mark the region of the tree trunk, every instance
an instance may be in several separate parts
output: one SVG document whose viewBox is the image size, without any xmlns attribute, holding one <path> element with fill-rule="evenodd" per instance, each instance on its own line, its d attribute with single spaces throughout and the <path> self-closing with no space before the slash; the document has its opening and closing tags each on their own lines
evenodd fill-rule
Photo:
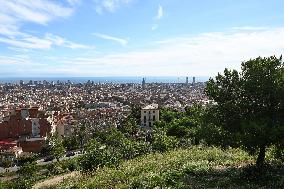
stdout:
<svg viewBox="0 0 284 189">
<path fill-rule="evenodd" d="M 266 147 L 265 146 L 261 146 L 259 152 L 256 163 L 257 167 L 262 167 L 264 164 L 265 159 L 265 155 Z"/>
</svg>

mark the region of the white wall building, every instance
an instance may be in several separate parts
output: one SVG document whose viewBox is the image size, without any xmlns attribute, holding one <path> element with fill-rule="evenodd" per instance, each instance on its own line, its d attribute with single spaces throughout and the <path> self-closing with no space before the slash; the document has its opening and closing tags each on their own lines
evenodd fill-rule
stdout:
<svg viewBox="0 0 284 189">
<path fill-rule="evenodd" d="M 158 121 L 159 121 L 159 111 L 158 104 L 150 104 L 152 105 L 147 105 L 147 106 L 141 109 L 141 126 L 144 127 L 152 127 L 155 122 Z"/>
</svg>

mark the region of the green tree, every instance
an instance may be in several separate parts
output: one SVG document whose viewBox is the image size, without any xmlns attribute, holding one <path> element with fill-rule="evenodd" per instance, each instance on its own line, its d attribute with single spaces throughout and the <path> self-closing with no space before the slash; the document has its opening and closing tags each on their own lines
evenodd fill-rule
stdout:
<svg viewBox="0 0 284 189">
<path fill-rule="evenodd" d="M 78 139 L 77 138 L 79 137 L 77 137 L 73 135 L 73 136 L 63 138 L 63 142 L 62 140 L 64 148 L 70 151 L 70 150 L 74 150 L 79 148 L 80 147 L 80 143 Z"/>
<path fill-rule="evenodd" d="M 278 58 L 272 55 L 272 57 L 264 58 L 259 57 L 242 63 L 241 72 L 225 69 L 224 74 L 218 74 L 215 79 L 210 79 L 207 84 L 206 88 L 206 92 L 210 99 L 214 100 L 215 104 L 211 107 L 212 117 L 211 121 L 216 125 L 219 126 L 230 135 L 236 145 L 244 147 L 247 150 L 252 153 L 258 153 L 257 161 L 256 162 L 257 166 L 262 166 L 265 160 L 265 156 L 266 148 L 272 145 L 280 146 L 281 142 L 283 145 L 284 129 L 283 119 L 284 117 L 283 107 L 284 95 L 284 67 L 282 57 Z"/>
<path fill-rule="evenodd" d="M 121 156 L 116 149 L 110 147 L 102 144 L 95 139 L 91 140 L 90 140 L 86 148 L 86 154 L 80 157 L 79 162 L 80 166 L 85 173 L 90 173 L 100 167 L 107 166 L 113 166 L 118 165 L 119 162 L 121 158 Z"/>
<path fill-rule="evenodd" d="M 64 148 L 62 140 L 58 137 L 58 135 L 54 134 L 56 135 L 51 136 L 48 141 L 48 146 L 44 149 L 46 150 L 45 154 L 48 155 L 52 156 L 52 157 L 56 158 L 57 161 L 59 161 L 59 158 L 63 156 L 65 152 L 65 148 Z"/>
<path fill-rule="evenodd" d="M 13 162 L 12 160 L 5 158 L 1 160 L 1 164 L 4 168 L 8 168 L 12 166 Z"/>
<path fill-rule="evenodd" d="M 30 177 L 35 176 L 38 169 L 38 168 L 35 162 L 28 162 L 26 163 L 20 167 L 19 171 L 17 172 L 21 175 L 25 177 Z"/>
</svg>

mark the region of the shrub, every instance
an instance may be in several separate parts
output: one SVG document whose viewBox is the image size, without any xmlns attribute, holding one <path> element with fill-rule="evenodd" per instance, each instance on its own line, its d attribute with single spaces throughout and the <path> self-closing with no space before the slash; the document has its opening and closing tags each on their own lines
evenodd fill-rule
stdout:
<svg viewBox="0 0 284 189">
<path fill-rule="evenodd" d="M 152 145 L 152 149 L 153 151 L 162 152 L 168 151 L 168 150 L 173 148 L 177 146 L 178 142 L 179 141 L 175 138 L 170 136 L 167 136 L 165 131 L 161 130 L 155 130 L 153 133 L 151 144 Z"/>
<path fill-rule="evenodd" d="M 26 163 L 22 166 L 20 168 L 18 172 L 21 176 L 28 177 L 36 176 L 35 175 L 38 169 L 38 167 L 35 162 L 30 163 L 28 162 Z"/>
<path fill-rule="evenodd" d="M 94 139 L 89 142 L 85 155 L 81 156 L 79 162 L 82 169 L 84 173 L 89 173 L 94 170 L 95 170 L 100 167 L 107 166 L 116 166 L 119 162 L 121 158 L 121 154 L 116 150 L 112 148 L 105 145 L 103 145 L 96 140 Z"/>
</svg>

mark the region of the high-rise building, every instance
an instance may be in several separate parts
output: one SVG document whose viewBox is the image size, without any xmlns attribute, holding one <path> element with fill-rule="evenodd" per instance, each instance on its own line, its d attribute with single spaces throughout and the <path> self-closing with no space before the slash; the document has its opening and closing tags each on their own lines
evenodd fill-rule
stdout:
<svg viewBox="0 0 284 189">
<path fill-rule="evenodd" d="M 48 83 L 45 79 L 43 82 L 43 85 L 48 85 Z"/>
<path fill-rule="evenodd" d="M 192 83 L 195 84 L 196 80 L 196 79 L 197 78 L 193 77 Z"/>
<path fill-rule="evenodd" d="M 142 80 L 142 89 L 145 89 L 146 81 L 144 77 Z"/>
<path fill-rule="evenodd" d="M 188 77 L 186 77 L 186 84 L 188 84 Z"/>
<path fill-rule="evenodd" d="M 21 79 L 19 83 L 21 86 L 24 85 L 24 81 L 22 80 Z"/>
</svg>

